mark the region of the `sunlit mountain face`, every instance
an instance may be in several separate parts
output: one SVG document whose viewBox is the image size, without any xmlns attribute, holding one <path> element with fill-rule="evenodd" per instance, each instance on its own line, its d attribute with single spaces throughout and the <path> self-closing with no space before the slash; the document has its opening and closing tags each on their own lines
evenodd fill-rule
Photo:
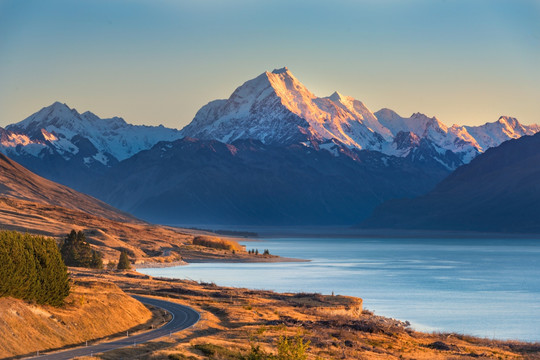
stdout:
<svg viewBox="0 0 540 360">
<path fill-rule="evenodd" d="M 322 142 L 332 139 L 350 148 L 379 151 L 387 155 L 407 156 L 419 141 L 410 142 L 407 147 L 403 141 L 404 137 L 416 137 L 432 142 L 440 154 L 450 151 L 458 155 L 461 163 L 467 163 L 478 154 L 509 139 L 537 133 L 540 129 L 537 125 L 528 126 L 520 124 L 515 118 L 502 117 L 496 122 L 474 127 L 453 125 L 449 127 L 436 118 L 417 113 L 408 118 L 402 117 L 390 109 L 383 109 L 374 113 L 360 101 L 336 92 L 327 97 L 318 97 L 310 91 L 285 67 L 271 72 L 266 72 L 238 87 L 227 100 L 214 100 L 200 109 L 191 123 L 182 130 L 182 135 L 195 138 L 220 141 L 228 143 L 238 139 L 255 139 L 267 144 L 287 145 L 300 142 Z M 458 164 L 447 164 L 453 170 Z"/>
</svg>

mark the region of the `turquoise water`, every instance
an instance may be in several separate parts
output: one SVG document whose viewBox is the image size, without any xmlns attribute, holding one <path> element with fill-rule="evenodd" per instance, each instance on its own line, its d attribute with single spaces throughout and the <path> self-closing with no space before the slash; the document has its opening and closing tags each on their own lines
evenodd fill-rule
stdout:
<svg viewBox="0 0 540 360">
<path fill-rule="evenodd" d="M 247 243 L 247 248 L 269 249 L 272 254 L 313 260 L 311 262 L 235 264 L 205 263 L 169 268 L 138 270 L 149 275 L 212 281 L 219 285 L 275 290 L 281 292 L 321 292 L 357 296 L 364 299 L 364 308 L 372 310 L 377 314 L 410 321 L 415 329 L 428 331 L 460 332 L 489 338 L 540 341 L 540 240 L 504 239 L 398 239 L 280 238 Z"/>
</svg>

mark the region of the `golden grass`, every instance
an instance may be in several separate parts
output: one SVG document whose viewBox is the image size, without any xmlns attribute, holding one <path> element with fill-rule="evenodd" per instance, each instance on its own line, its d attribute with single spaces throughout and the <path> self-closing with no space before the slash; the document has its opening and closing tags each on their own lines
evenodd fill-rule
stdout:
<svg viewBox="0 0 540 360">
<path fill-rule="evenodd" d="M 149 321 L 152 317 L 152 313 L 146 307 L 123 292 L 114 283 L 92 280 L 76 280 L 72 287 L 72 292 L 66 300 L 66 305 L 60 309 L 49 306 L 36 306 L 17 299 L 9 298 L 0 298 L 0 358 L 17 355 L 34 353 L 38 350 L 43 351 L 47 349 L 59 348 L 69 344 L 83 343 L 84 341 L 99 338 L 127 330 Z"/>
<path fill-rule="evenodd" d="M 193 328 L 156 341 L 152 345 L 99 355 L 102 359 L 133 358 L 159 360 L 193 357 L 197 359 L 208 359 L 200 350 L 206 347 L 216 349 L 216 355 L 210 358 L 240 359 L 240 355 L 248 352 L 251 344 L 259 345 L 267 352 L 276 354 L 276 342 L 280 335 L 294 336 L 298 333 L 311 342 L 308 359 L 461 359 L 540 359 L 540 345 L 488 340 L 453 334 L 428 334 L 411 330 L 406 323 L 374 315 L 362 309 L 362 299 L 352 297 L 315 294 L 283 294 L 274 292 L 224 287 L 184 280 L 155 279 L 133 272 L 128 274 L 110 273 L 102 275 L 107 279 L 114 282 L 126 291 L 160 297 L 193 307 L 202 313 L 202 320 Z M 73 276 L 87 276 L 93 273 L 89 270 L 82 270 Z"/>
</svg>

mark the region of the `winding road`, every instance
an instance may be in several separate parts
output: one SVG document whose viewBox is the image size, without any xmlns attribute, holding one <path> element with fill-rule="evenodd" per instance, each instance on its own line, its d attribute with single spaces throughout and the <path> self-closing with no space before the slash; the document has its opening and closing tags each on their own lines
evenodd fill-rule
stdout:
<svg viewBox="0 0 540 360">
<path fill-rule="evenodd" d="M 164 326 L 148 332 L 142 333 L 117 340 L 100 344 L 47 354 L 30 358 L 30 359 L 51 360 L 64 360 L 101 353 L 112 350 L 144 343 L 188 328 L 196 324 L 200 318 L 200 314 L 191 308 L 186 306 L 167 301 L 140 296 L 132 295 L 132 297 L 144 304 L 155 306 L 163 309 L 169 312 L 172 316 L 172 320 Z"/>
</svg>

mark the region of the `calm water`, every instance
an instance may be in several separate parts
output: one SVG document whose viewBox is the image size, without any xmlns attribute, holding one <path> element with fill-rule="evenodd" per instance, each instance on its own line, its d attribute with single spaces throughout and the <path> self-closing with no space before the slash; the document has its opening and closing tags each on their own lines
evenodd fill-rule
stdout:
<svg viewBox="0 0 540 360">
<path fill-rule="evenodd" d="M 269 249 L 271 253 L 289 257 L 312 259 L 311 263 L 293 263 L 229 264 L 209 263 L 169 268 L 139 270 L 150 275 L 208 281 L 221 285 L 273 290 L 283 292 L 309 292 L 332 293 L 357 296 L 364 299 L 364 308 L 372 310 L 377 314 L 410 321 L 415 329 L 431 331 L 460 332 L 489 338 L 540 341 L 540 240 L 432 239 L 377 239 L 282 238 L 246 243 L 248 248 Z"/>
</svg>

